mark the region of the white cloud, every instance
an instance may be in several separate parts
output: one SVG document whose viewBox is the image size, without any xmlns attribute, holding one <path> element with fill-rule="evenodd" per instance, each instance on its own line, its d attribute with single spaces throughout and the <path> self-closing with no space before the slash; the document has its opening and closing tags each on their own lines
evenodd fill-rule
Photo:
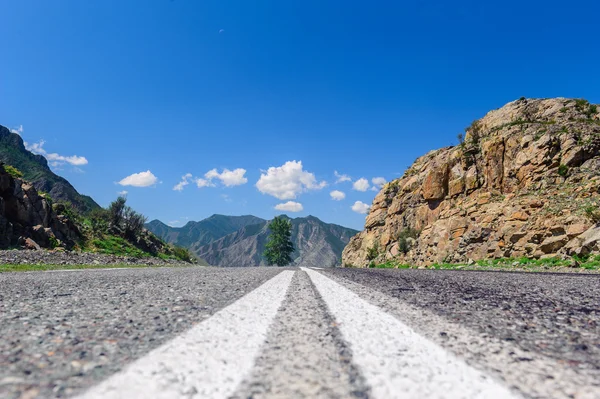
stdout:
<svg viewBox="0 0 600 399">
<path fill-rule="evenodd" d="M 45 140 L 41 140 L 37 143 L 33 143 L 31 144 L 27 142 L 24 142 L 24 145 L 27 150 L 34 153 L 34 154 L 45 155 L 46 153 L 45 149 L 43 147 L 45 143 Z"/>
<path fill-rule="evenodd" d="M 374 185 L 379 189 L 381 189 L 387 182 L 385 178 L 381 177 L 373 177 L 371 181 L 373 185 Z"/>
<path fill-rule="evenodd" d="M 158 182 L 158 178 L 149 170 L 145 172 L 135 173 L 131 175 L 126 177 L 117 183 L 123 186 L 144 187 L 148 187 L 154 185 Z"/>
<path fill-rule="evenodd" d="M 128 193 L 128 191 L 124 190 L 116 193 L 120 196 L 126 196 Z"/>
<path fill-rule="evenodd" d="M 303 166 L 301 161 L 289 161 L 279 167 L 271 167 L 266 171 L 262 172 L 256 186 L 261 193 L 271 195 L 281 200 L 294 199 L 300 194 L 308 190 L 316 190 L 324 188 L 328 184 L 324 181 L 318 183 L 314 174 L 303 170 Z"/>
<path fill-rule="evenodd" d="M 50 153 L 46 155 L 46 158 L 50 161 L 60 162 L 64 162 L 68 163 L 72 165 L 79 166 L 88 164 L 88 160 L 85 157 L 73 155 L 74 156 L 64 156 L 54 153 Z"/>
<path fill-rule="evenodd" d="M 196 179 L 197 188 L 210 187 L 214 187 L 216 186 L 212 181 L 200 178 Z"/>
<path fill-rule="evenodd" d="M 369 182 L 366 178 L 361 178 L 359 179 L 353 183 L 353 189 L 359 191 L 363 192 L 367 191 L 370 187 Z"/>
<path fill-rule="evenodd" d="M 351 181 L 351 177 L 347 175 L 338 173 L 338 171 L 334 171 L 334 175 L 336 178 L 336 184 L 348 181 Z"/>
<path fill-rule="evenodd" d="M 353 211 L 362 214 L 366 214 L 368 211 L 370 207 L 366 204 L 360 201 L 356 201 L 352 207 L 351 208 Z"/>
<path fill-rule="evenodd" d="M 173 187 L 173 190 L 178 191 L 182 191 L 186 185 L 187 186 L 189 184 L 189 180 L 192 178 L 192 174 L 190 173 L 188 173 L 183 176 L 181 181 Z"/>
<path fill-rule="evenodd" d="M 234 170 L 230 170 L 225 168 L 220 174 L 216 168 L 209 171 L 204 174 L 204 178 L 200 178 L 196 179 L 196 183 L 199 188 L 206 187 L 214 187 L 217 185 L 212 181 L 215 179 L 220 180 L 223 185 L 227 187 L 231 187 L 245 184 L 248 180 L 245 176 L 246 170 L 242 168 L 238 168 Z"/>
<path fill-rule="evenodd" d="M 235 186 L 246 184 L 248 180 L 245 176 L 246 170 L 241 168 L 238 168 L 234 170 L 224 169 L 221 174 L 216 173 L 215 177 L 221 181 L 226 187 L 230 187 Z M 216 169 L 214 169 L 210 172 L 216 172 Z"/>
<path fill-rule="evenodd" d="M 333 200 L 340 201 L 344 199 L 345 199 L 346 196 L 344 192 L 337 190 L 335 190 L 331 192 L 330 195 Z"/>
<path fill-rule="evenodd" d="M 56 167 L 66 163 L 76 166 L 80 166 L 88 164 L 88 160 L 84 157 L 75 155 L 71 156 L 66 156 L 60 155 L 56 153 L 49 153 L 42 147 L 47 143 L 43 140 L 38 141 L 40 142 L 30 144 L 30 143 L 24 141 L 24 145 L 27 150 L 32 152 L 35 154 L 42 155 L 49 161 L 51 165 Z"/>
<path fill-rule="evenodd" d="M 10 129 L 10 132 L 13 133 L 20 135 L 22 135 L 23 131 L 23 125 L 20 125 L 16 128 Z"/>
<path fill-rule="evenodd" d="M 223 29 L 219 29 L 219 34 L 223 33 L 226 31 Z"/>
<path fill-rule="evenodd" d="M 295 212 L 300 212 L 304 209 L 303 208 L 302 204 L 292 201 L 287 201 L 289 202 L 279 204 L 275 206 L 275 209 L 280 211 Z"/>
<path fill-rule="evenodd" d="M 230 196 L 226 194 L 222 194 L 221 197 L 225 202 L 230 203 L 234 201 L 229 197 Z"/>
</svg>

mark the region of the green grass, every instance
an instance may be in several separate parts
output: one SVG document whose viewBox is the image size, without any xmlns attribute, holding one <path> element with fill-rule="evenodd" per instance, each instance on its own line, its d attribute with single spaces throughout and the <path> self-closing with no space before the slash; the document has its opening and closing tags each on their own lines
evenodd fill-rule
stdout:
<svg viewBox="0 0 600 399">
<path fill-rule="evenodd" d="M 91 242 L 91 247 L 98 253 L 114 255 L 135 257 L 138 258 L 149 257 L 150 255 L 137 248 L 123 238 L 116 236 L 106 236 L 101 239 L 93 239 Z"/>
<path fill-rule="evenodd" d="M 409 269 L 411 265 L 401 264 L 400 264 L 394 261 L 388 261 L 386 262 L 381 264 L 377 264 L 373 262 L 368 266 L 371 268 L 377 268 L 390 269 L 394 268 L 403 269 Z"/>
<path fill-rule="evenodd" d="M 448 263 L 436 263 L 428 267 L 429 269 L 444 270 L 499 270 L 508 271 L 512 270 L 521 271 L 541 272 L 548 271 L 579 271 L 583 270 L 596 271 L 600 271 L 600 255 L 591 255 L 593 256 L 575 257 L 565 260 L 559 258 L 537 259 L 533 259 L 525 257 L 517 258 L 507 258 L 483 260 L 478 261 L 470 265 L 466 264 Z M 380 264 L 373 262 L 369 263 L 369 268 L 373 268 L 390 269 L 395 268 L 402 269 L 417 268 L 410 265 L 402 264 L 391 260 Z M 573 260 L 580 264 L 578 267 L 572 267 Z"/>
<path fill-rule="evenodd" d="M 98 269 L 129 268 L 147 268 L 170 267 L 193 267 L 192 265 L 176 264 L 152 265 L 132 264 L 120 264 L 76 265 L 61 265 L 39 264 L 0 264 L 0 273 L 7 272 L 43 271 L 62 270 Z"/>
<path fill-rule="evenodd" d="M 525 257 L 517 258 L 506 258 L 486 260 L 480 260 L 471 265 L 463 264 L 437 263 L 430 266 L 430 268 L 441 270 L 451 270 L 455 269 L 470 270 L 514 270 L 537 271 L 546 271 L 556 269 L 563 269 L 576 270 L 580 269 L 591 270 L 600 270 L 600 255 L 580 257 L 576 256 L 570 259 L 563 260 L 559 258 L 533 259 Z M 571 267 L 574 261 L 580 264 L 578 267 Z"/>
</svg>

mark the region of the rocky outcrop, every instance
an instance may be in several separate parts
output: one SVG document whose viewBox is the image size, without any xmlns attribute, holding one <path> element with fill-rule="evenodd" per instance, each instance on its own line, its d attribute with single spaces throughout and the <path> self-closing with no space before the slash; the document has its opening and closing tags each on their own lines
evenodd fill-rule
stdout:
<svg viewBox="0 0 600 399">
<path fill-rule="evenodd" d="M 0 162 L 0 248 L 6 248 L 14 246 L 22 246 L 29 249 L 62 247 L 70 249 L 79 241 L 81 234 L 77 226 L 67 217 L 56 213 L 48 200 L 40 195 L 33 185 L 20 179 L 15 178 L 6 172 L 2 164 Z"/>
<path fill-rule="evenodd" d="M 585 100 L 557 99 L 521 99 L 491 112 L 467 128 L 463 144 L 433 151 L 415 161 L 402 177 L 387 184 L 374 199 L 363 231 L 353 238 L 343 252 L 343 263 L 348 266 L 365 267 L 371 262 L 382 262 L 393 259 L 401 263 L 419 266 L 442 262 L 466 262 L 472 260 L 526 256 L 536 258 L 570 255 L 583 255 L 600 250 L 600 227 L 595 225 L 600 203 L 600 118 L 598 107 Z"/>
</svg>

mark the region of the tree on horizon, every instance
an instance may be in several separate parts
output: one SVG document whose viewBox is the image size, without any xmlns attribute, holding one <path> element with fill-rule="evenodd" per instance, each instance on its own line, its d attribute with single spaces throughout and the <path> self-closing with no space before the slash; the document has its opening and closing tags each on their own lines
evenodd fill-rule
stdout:
<svg viewBox="0 0 600 399">
<path fill-rule="evenodd" d="M 293 253 L 294 247 L 291 238 L 291 233 L 292 225 L 290 220 L 282 217 L 275 217 L 268 226 L 270 232 L 264 253 L 263 253 L 268 265 L 287 266 L 292 262 L 291 254 Z"/>
</svg>

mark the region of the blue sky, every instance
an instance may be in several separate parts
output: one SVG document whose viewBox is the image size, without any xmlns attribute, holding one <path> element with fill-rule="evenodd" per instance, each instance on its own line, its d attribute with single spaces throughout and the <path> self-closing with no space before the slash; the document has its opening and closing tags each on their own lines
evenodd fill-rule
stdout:
<svg viewBox="0 0 600 399">
<path fill-rule="evenodd" d="M 127 190 L 129 204 L 152 219 L 182 223 L 216 214 L 254 214 L 268 219 L 281 212 L 275 209 L 279 203 L 302 212 L 287 213 L 294 216 L 313 215 L 330 222 L 362 229 L 365 215 L 351 210 L 357 200 L 369 205 L 376 193 L 352 188 L 361 177 L 372 187 L 374 178 L 397 178 L 417 157 L 434 148 L 455 144 L 457 133 L 488 111 L 520 97 L 582 97 L 600 103 L 600 69 L 597 16 L 600 6 L 593 2 L 507 1 L 488 4 L 482 1 L 435 2 L 435 1 L 5 0 L 0 2 L 0 124 L 16 129 L 39 152 L 53 155 L 54 171 L 67 178 L 80 192 L 93 196 L 104 207 L 122 191 Z M 334 172 L 348 176 L 352 181 L 337 182 Z M 186 174 L 187 183 L 180 192 L 174 188 Z M 340 200 L 333 200 L 330 192 L 340 191 L 346 195 Z M 149 186 L 148 187 L 122 186 L 118 182 Z M 355 188 L 366 188 L 365 181 L 359 181 Z"/>
</svg>

